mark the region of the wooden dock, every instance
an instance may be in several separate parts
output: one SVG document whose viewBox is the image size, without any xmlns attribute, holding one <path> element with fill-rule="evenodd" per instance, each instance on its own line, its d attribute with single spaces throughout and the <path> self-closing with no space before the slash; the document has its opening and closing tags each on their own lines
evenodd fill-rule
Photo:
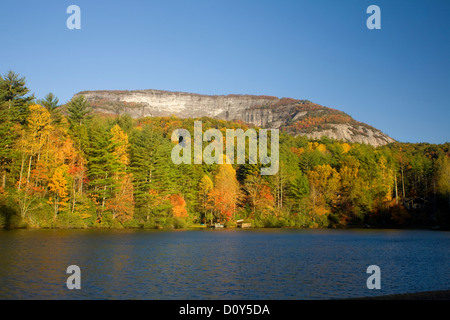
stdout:
<svg viewBox="0 0 450 320">
<path fill-rule="evenodd" d="M 251 223 L 245 222 L 243 221 L 245 220 L 237 220 L 236 223 L 237 223 L 237 227 L 240 228 L 249 228 L 251 227 Z"/>
</svg>

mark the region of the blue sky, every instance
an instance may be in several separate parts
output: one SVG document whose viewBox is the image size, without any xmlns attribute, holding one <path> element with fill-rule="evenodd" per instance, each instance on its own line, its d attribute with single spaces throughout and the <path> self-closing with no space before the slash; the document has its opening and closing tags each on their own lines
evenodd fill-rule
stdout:
<svg viewBox="0 0 450 320">
<path fill-rule="evenodd" d="M 0 12 L 0 73 L 4 74 L 10 69 L 26 77 L 29 87 L 39 99 L 49 92 L 56 94 L 62 103 L 70 100 L 73 94 L 83 90 L 116 90 L 157 89 L 208 94 L 260 94 L 305 99 L 346 112 L 356 119 L 378 128 L 398 141 L 441 143 L 449 141 L 450 87 L 450 1 L 378 0 L 291 0 L 216 0 L 110 1 L 55 0 L 51 1 L 3 1 Z M 72 3 L 81 8 L 81 30 L 70 30 L 66 28 L 67 8 Z M 381 8 L 381 30 L 368 30 L 366 8 L 373 3 Z"/>
</svg>

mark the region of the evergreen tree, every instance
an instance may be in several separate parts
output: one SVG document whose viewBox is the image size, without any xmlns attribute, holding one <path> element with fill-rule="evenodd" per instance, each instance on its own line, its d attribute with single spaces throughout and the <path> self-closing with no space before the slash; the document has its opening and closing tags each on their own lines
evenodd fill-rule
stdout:
<svg viewBox="0 0 450 320">
<path fill-rule="evenodd" d="M 58 110 L 59 104 L 59 100 L 54 94 L 50 92 L 44 98 L 37 101 L 37 103 L 43 106 L 50 112 L 52 120 L 52 122 L 56 124 L 60 124 L 62 120 L 62 115 L 59 109 Z"/>
<path fill-rule="evenodd" d="M 54 94 L 50 92 L 43 98 L 45 99 L 40 99 L 36 102 L 39 102 L 37 103 L 43 106 L 50 112 L 54 111 L 59 105 L 59 100 Z"/>
<path fill-rule="evenodd" d="M 7 174 L 11 171 L 12 162 L 15 156 L 15 150 L 12 148 L 17 135 L 14 125 L 18 123 L 25 124 L 28 113 L 28 105 L 35 98 L 32 96 L 27 96 L 30 90 L 26 86 L 25 77 L 22 77 L 10 70 L 4 77 L 0 76 L 0 162 L 1 186 L 6 187 Z"/>
<path fill-rule="evenodd" d="M 86 100 L 85 100 L 84 96 L 78 96 L 73 98 L 68 104 L 66 108 L 68 114 L 67 119 L 70 125 L 69 131 L 75 143 L 76 147 L 84 153 L 85 153 L 89 146 L 88 125 L 88 120 L 92 120 L 87 116 L 90 111 L 90 107 Z"/>
<path fill-rule="evenodd" d="M 10 70 L 4 77 L 0 77 L 0 108 L 2 113 L 7 112 L 11 121 L 16 122 L 24 123 L 28 114 L 28 106 L 30 102 L 34 100 L 34 95 L 28 95 L 30 91 L 26 86 L 25 77 L 22 77 Z"/>
<path fill-rule="evenodd" d="M 134 130 L 130 138 L 130 165 L 134 178 L 134 188 L 136 207 L 142 214 L 144 216 L 148 215 L 149 211 L 146 205 L 147 205 L 150 196 L 149 192 L 152 187 L 152 182 L 154 169 L 153 162 L 153 136 L 151 130 L 147 125 L 141 130 Z"/>
<path fill-rule="evenodd" d="M 13 151 L 13 145 L 15 137 L 15 132 L 14 134 L 12 123 L 9 118 L 9 113 L 0 111 L 0 163 L 1 185 L 4 189 L 6 185 L 7 174 L 10 170 L 10 166 L 12 162 L 14 156 Z"/>
<path fill-rule="evenodd" d="M 83 95 L 79 95 L 71 99 L 67 106 L 68 119 L 70 124 L 72 128 L 77 126 L 81 126 L 85 121 L 87 117 L 91 110 L 91 107 Z"/>
<path fill-rule="evenodd" d="M 300 173 L 299 175 L 295 177 L 290 186 L 290 196 L 298 201 L 309 194 L 309 183 L 307 177 L 303 174 Z"/>
<path fill-rule="evenodd" d="M 137 217 L 147 221 L 150 217 L 155 218 L 165 218 L 170 207 L 169 195 L 174 193 L 173 183 L 174 185 L 174 170 L 169 168 L 174 166 L 170 158 L 170 141 L 163 136 L 160 130 L 151 125 L 145 125 L 141 130 L 134 130 L 130 138 L 130 169 L 133 174 L 134 180 L 134 194 Z"/>
<path fill-rule="evenodd" d="M 94 119 L 93 123 L 89 127 L 88 133 L 89 137 L 89 143 L 86 149 L 87 159 L 87 173 L 89 181 L 90 192 L 95 199 L 98 207 L 98 218 L 101 219 L 102 214 L 105 209 L 106 200 L 110 198 L 113 194 L 114 190 L 117 186 L 114 180 L 114 174 L 119 170 L 120 165 L 113 153 L 113 146 L 110 141 L 111 135 L 104 122 L 103 123 L 98 119 Z"/>
</svg>

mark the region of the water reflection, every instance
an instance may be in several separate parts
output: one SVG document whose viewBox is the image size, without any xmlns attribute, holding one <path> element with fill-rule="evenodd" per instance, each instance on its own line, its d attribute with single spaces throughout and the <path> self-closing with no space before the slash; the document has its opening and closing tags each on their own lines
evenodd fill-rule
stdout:
<svg viewBox="0 0 450 320">
<path fill-rule="evenodd" d="M 450 233 L 421 231 L 366 230 L 224 230 L 185 231 L 75 230 L 22 230 L 0 231 L 0 299 L 240 299 L 323 299 L 352 297 L 431 290 L 450 289 Z M 366 267 L 372 264 L 380 265 L 382 272 L 382 290 L 375 291 L 366 288 Z M 82 275 L 82 290 L 68 290 L 65 285 L 67 277 L 66 268 L 73 264 L 80 266 Z"/>
</svg>

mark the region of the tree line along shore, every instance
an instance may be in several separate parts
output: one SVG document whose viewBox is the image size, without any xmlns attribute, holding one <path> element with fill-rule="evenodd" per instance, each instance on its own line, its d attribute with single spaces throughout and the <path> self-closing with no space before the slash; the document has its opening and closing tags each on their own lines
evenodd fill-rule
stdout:
<svg viewBox="0 0 450 320">
<path fill-rule="evenodd" d="M 393 143 L 378 147 L 323 138 L 314 141 L 303 136 L 294 137 L 280 130 L 279 149 L 279 171 L 273 175 L 260 175 L 263 164 L 174 164 L 171 160 L 171 151 L 174 146 L 170 136 L 175 129 L 194 130 L 194 119 L 182 119 L 175 117 L 149 117 L 134 119 L 127 115 L 99 115 L 81 94 L 62 106 L 52 92 L 40 99 L 31 95 L 24 78 L 11 71 L 0 77 L 0 225 L 4 228 L 181 228 L 212 225 L 219 223 L 226 227 L 236 226 L 236 221 L 241 220 L 253 227 L 285 227 L 314 228 L 360 226 L 387 227 L 431 227 L 448 228 L 450 224 L 450 180 L 449 143 L 439 145 L 426 143 Z M 225 133 L 226 129 L 250 129 L 245 123 L 201 118 L 204 129 L 215 128 Z"/>
</svg>

